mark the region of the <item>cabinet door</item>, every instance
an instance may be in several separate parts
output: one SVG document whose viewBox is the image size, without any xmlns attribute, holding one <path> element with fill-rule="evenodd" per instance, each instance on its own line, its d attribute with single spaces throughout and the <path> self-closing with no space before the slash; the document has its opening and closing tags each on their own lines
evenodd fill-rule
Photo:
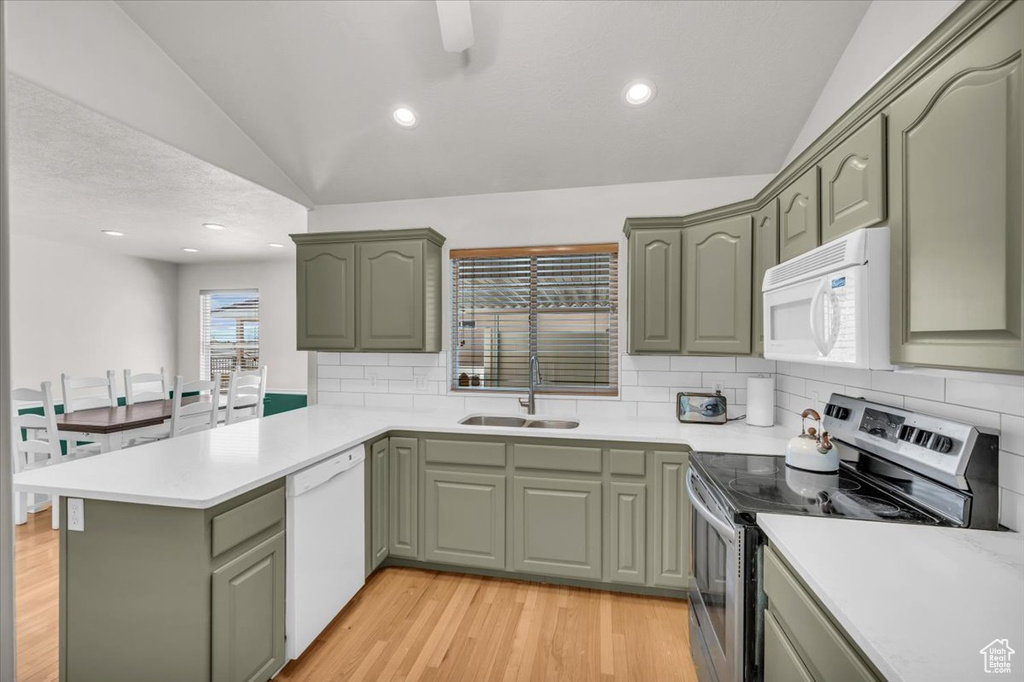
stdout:
<svg viewBox="0 0 1024 682">
<path fill-rule="evenodd" d="M 881 223 L 886 216 L 885 177 L 884 115 L 879 115 L 833 149 L 820 163 L 822 196 L 822 221 L 821 226 L 822 244 L 851 231 Z"/>
<path fill-rule="evenodd" d="M 764 682 L 815 682 L 774 616 L 769 610 L 764 611 Z"/>
<path fill-rule="evenodd" d="M 425 473 L 425 559 L 432 561 L 496 569 L 505 569 L 505 475 L 483 474 L 428 470 Z"/>
<path fill-rule="evenodd" d="M 360 287 L 359 300 L 359 345 L 361 350 L 421 350 L 424 345 L 424 304 L 423 243 L 419 241 L 385 241 L 359 244 Z"/>
<path fill-rule="evenodd" d="M 626 483 L 614 481 L 610 483 L 610 508 L 608 533 L 610 545 L 610 576 L 612 581 L 639 584 L 643 584 L 645 580 L 647 511 L 646 506 L 646 486 L 641 483 Z"/>
<path fill-rule="evenodd" d="M 682 264 L 682 233 L 680 229 L 669 228 L 634 231 L 629 240 L 629 352 L 680 353 L 682 346 L 681 272 Z"/>
<path fill-rule="evenodd" d="M 370 498 L 371 502 L 371 570 L 376 569 L 388 555 L 389 549 L 389 489 L 390 485 L 389 468 L 389 440 L 385 438 L 373 444 L 371 451 L 371 464 L 370 468 L 371 484 Z"/>
<path fill-rule="evenodd" d="M 752 243 L 751 217 L 748 215 L 684 229 L 685 313 L 683 348 L 689 353 L 724 354 L 749 354 L 751 347 L 751 289 Z"/>
<path fill-rule="evenodd" d="M 685 479 L 688 463 L 688 454 L 683 452 L 655 451 L 654 456 L 653 491 L 652 504 L 654 555 L 653 584 L 657 586 L 680 588 L 687 588 L 690 572 L 690 507 L 685 485 Z"/>
<path fill-rule="evenodd" d="M 417 558 L 418 552 L 418 443 L 416 438 L 391 437 L 389 441 L 389 496 L 389 554 L 394 556 Z"/>
<path fill-rule="evenodd" d="M 355 326 L 355 249 L 353 243 L 341 244 L 302 244 L 297 247 L 297 349 L 302 350 L 350 350 L 355 348 L 356 341 Z"/>
<path fill-rule="evenodd" d="M 567 577 L 599 580 L 602 576 L 601 555 L 601 483 L 597 481 L 535 478 L 516 476 L 514 480 L 514 569 L 519 571 Z"/>
<path fill-rule="evenodd" d="M 780 233 L 779 258 L 783 262 L 811 250 L 819 245 L 819 200 L 818 167 L 810 169 L 781 193 L 779 198 L 780 206 Z"/>
<path fill-rule="evenodd" d="M 764 335 L 763 330 L 763 296 L 762 289 L 765 272 L 778 263 L 778 202 L 776 198 L 755 214 L 753 218 L 754 239 L 753 244 L 752 309 L 752 333 L 753 353 L 763 354 Z"/>
<path fill-rule="evenodd" d="M 264 682 L 284 664 L 285 646 L 284 617 L 285 613 L 285 533 L 281 532 L 215 571 L 212 577 L 212 610 L 211 619 L 212 641 L 212 682 Z"/>
<path fill-rule="evenodd" d="M 1024 45 L 1024 3 L 1014 3 L 891 104 L 889 121 L 891 262 L 891 358 L 894 363 L 1015 372 L 1024 372 L 1024 337 L 1022 291 L 1024 193 L 1022 124 L 1024 109 L 1021 50 Z"/>
</svg>

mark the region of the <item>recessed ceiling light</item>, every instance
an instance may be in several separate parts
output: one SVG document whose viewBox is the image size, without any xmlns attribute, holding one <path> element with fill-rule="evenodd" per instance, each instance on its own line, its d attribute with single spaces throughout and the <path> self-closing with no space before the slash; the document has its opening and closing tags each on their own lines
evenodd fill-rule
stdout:
<svg viewBox="0 0 1024 682">
<path fill-rule="evenodd" d="M 203 223 L 204 227 L 211 230 L 224 230 L 225 226 L 220 224 L 212 223 Z"/>
<path fill-rule="evenodd" d="M 268 243 L 268 246 L 272 248 L 284 248 L 284 244 L 279 243 L 275 243 L 271 242 L 273 243 Z"/>
<path fill-rule="evenodd" d="M 645 80 L 640 80 L 629 83 L 624 89 L 622 95 L 623 100 L 627 105 L 634 106 L 641 106 L 651 101 L 656 93 L 656 90 L 652 82 Z"/>
<path fill-rule="evenodd" d="M 197 253 L 198 249 L 187 247 L 183 248 L 182 247 L 182 251 L 189 253 Z"/>
<path fill-rule="evenodd" d="M 125 236 L 123 232 L 112 230 L 102 230 L 101 232 L 106 235 L 116 237 L 120 237 Z"/>
<path fill-rule="evenodd" d="M 409 129 L 416 127 L 418 123 L 418 119 L 416 113 L 411 109 L 407 107 L 399 107 L 393 111 L 392 116 L 395 123 L 401 127 Z"/>
</svg>

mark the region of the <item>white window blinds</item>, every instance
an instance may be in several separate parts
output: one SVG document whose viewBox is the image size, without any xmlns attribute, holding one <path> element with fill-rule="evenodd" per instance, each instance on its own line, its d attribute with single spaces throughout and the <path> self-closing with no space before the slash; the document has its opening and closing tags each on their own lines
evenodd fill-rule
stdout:
<svg viewBox="0 0 1024 682">
<path fill-rule="evenodd" d="M 226 387 L 227 374 L 236 369 L 246 371 L 259 369 L 259 294 L 257 290 L 230 290 L 226 291 L 201 291 L 201 328 L 200 377 L 205 380 L 215 379 L 218 374 L 223 374 Z"/>
<path fill-rule="evenodd" d="M 452 250 L 452 386 L 454 390 L 520 391 L 528 386 L 530 356 L 537 355 L 540 371 L 539 392 L 617 394 L 618 362 L 618 271 L 618 244 L 514 249 Z"/>
</svg>

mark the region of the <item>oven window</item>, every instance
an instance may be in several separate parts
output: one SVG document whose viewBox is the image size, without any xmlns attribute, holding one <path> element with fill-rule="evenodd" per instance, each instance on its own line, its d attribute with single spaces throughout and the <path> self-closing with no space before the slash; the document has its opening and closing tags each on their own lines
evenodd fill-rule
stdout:
<svg viewBox="0 0 1024 682">
<path fill-rule="evenodd" d="M 728 637 L 726 624 L 727 616 L 727 596 L 726 589 L 728 554 L 728 548 L 714 528 L 696 513 L 691 516 L 695 549 L 693 559 L 696 586 L 714 632 L 715 642 L 707 642 L 725 651 Z"/>
</svg>

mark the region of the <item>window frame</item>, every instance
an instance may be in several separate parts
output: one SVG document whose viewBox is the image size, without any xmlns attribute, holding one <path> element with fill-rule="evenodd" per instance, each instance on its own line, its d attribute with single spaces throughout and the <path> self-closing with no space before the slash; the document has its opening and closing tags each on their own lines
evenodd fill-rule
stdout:
<svg viewBox="0 0 1024 682">
<path fill-rule="evenodd" d="M 199 309 L 199 372 L 200 380 L 207 381 L 214 380 L 213 373 L 210 339 L 210 325 L 207 318 L 208 314 L 212 311 L 207 302 L 208 297 L 216 295 L 236 295 L 249 294 L 254 295 L 256 302 L 255 309 L 256 335 L 255 344 L 256 356 L 255 369 L 259 368 L 261 362 L 262 350 L 260 327 L 261 300 L 259 287 L 245 287 L 241 288 L 221 288 L 201 289 L 199 293 L 200 302 Z M 226 389 L 229 373 L 235 369 L 250 371 L 244 368 L 236 367 L 233 362 L 232 370 L 222 373 L 222 389 Z M 251 319 L 241 320 L 243 329 L 246 323 L 252 323 Z"/>
</svg>

